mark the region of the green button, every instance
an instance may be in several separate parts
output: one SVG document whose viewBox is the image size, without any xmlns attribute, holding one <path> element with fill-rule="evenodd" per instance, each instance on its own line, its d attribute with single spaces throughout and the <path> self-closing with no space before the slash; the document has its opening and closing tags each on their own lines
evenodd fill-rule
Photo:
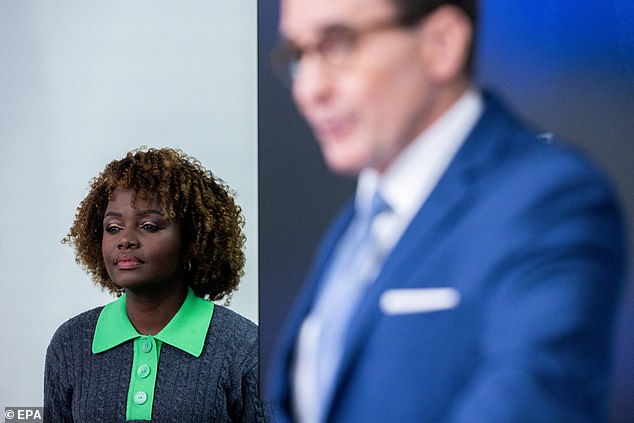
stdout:
<svg viewBox="0 0 634 423">
<path fill-rule="evenodd" d="M 147 400 L 147 395 L 145 392 L 141 391 L 138 392 L 134 394 L 134 402 L 138 405 L 143 405 Z"/>
<path fill-rule="evenodd" d="M 146 378 L 150 373 L 150 368 L 147 364 L 143 364 L 139 366 L 137 370 L 137 376 L 141 377 L 142 378 Z"/>
<path fill-rule="evenodd" d="M 148 353 L 152 350 L 152 342 L 148 339 L 144 339 L 141 343 L 141 349 L 143 352 Z"/>
</svg>

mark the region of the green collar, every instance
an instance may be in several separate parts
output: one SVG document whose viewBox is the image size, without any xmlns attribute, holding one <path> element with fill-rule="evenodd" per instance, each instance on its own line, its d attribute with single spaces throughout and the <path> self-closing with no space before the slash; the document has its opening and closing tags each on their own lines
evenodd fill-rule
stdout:
<svg viewBox="0 0 634 423">
<path fill-rule="evenodd" d="M 170 321 L 154 338 L 186 352 L 198 358 L 204 346 L 207 332 L 209 328 L 214 307 L 214 303 L 196 296 L 190 286 L 186 298 L 179 310 Z M 93 354 L 98 354 L 121 344 L 127 341 L 142 336 L 136 330 L 128 318 L 126 310 L 126 297 L 124 293 L 119 299 L 106 305 L 102 310 L 97 322 L 93 339 L 92 350 Z"/>
</svg>

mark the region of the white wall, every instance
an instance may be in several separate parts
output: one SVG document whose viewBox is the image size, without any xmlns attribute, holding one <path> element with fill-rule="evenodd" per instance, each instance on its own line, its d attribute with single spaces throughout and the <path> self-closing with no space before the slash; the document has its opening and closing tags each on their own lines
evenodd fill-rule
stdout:
<svg viewBox="0 0 634 423">
<path fill-rule="evenodd" d="M 173 146 L 193 155 L 236 190 L 246 218 L 247 262 L 246 275 L 232 302 L 232 308 L 257 323 L 257 184 L 256 1 L 189 0 L 185 1 L 147 0 L 101 2 L 81 0 L 0 0 L 0 411 L 6 406 L 41 406 L 45 350 L 55 329 L 65 320 L 85 310 L 112 301 L 76 266 L 70 246 L 60 244 L 72 222 L 77 205 L 87 192 L 88 181 L 110 161 L 139 146 Z"/>
</svg>

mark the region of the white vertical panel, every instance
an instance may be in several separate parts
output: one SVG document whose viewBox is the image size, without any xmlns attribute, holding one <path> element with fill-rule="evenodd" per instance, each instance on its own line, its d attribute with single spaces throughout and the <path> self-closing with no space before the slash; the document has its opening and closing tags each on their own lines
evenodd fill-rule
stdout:
<svg viewBox="0 0 634 423">
<path fill-rule="evenodd" d="M 257 181 L 256 2 L 207 0 L 169 1 L 165 0 L 117 1 L 102 2 L 79 0 L 50 1 L 22 0 L 0 0 L 0 225 L 0 411 L 6 406 L 40 406 L 42 402 L 42 381 L 45 350 L 54 330 L 65 320 L 81 312 L 111 300 L 75 264 L 71 248 L 60 243 L 72 223 L 76 207 L 87 192 L 88 180 L 102 170 L 106 163 L 139 146 L 173 146 L 193 155 L 236 190 L 246 218 L 247 262 L 246 275 L 230 307 L 257 323 Z"/>
</svg>

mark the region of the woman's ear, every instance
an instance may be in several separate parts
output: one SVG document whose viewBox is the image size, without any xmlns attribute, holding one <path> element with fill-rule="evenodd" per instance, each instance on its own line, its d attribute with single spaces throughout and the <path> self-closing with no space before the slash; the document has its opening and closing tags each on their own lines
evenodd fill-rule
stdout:
<svg viewBox="0 0 634 423">
<path fill-rule="evenodd" d="M 467 67 L 473 36 L 473 29 L 470 20 L 459 8 L 449 5 L 445 5 L 432 12 L 421 24 L 419 29 L 421 38 L 421 52 L 426 69 L 431 79 L 438 84 L 447 83 L 464 77 L 468 72 Z"/>
<path fill-rule="evenodd" d="M 191 259 L 192 255 L 191 250 L 191 246 L 190 246 L 181 251 L 181 252 L 179 260 L 180 264 L 180 268 L 186 273 L 190 272 L 192 268 L 192 261 Z M 181 240 L 182 243 L 185 240 Z"/>
<path fill-rule="evenodd" d="M 190 272 L 192 268 L 192 265 L 191 260 L 187 259 L 183 261 L 183 270 L 185 270 L 185 272 Z"/>
</svg>

